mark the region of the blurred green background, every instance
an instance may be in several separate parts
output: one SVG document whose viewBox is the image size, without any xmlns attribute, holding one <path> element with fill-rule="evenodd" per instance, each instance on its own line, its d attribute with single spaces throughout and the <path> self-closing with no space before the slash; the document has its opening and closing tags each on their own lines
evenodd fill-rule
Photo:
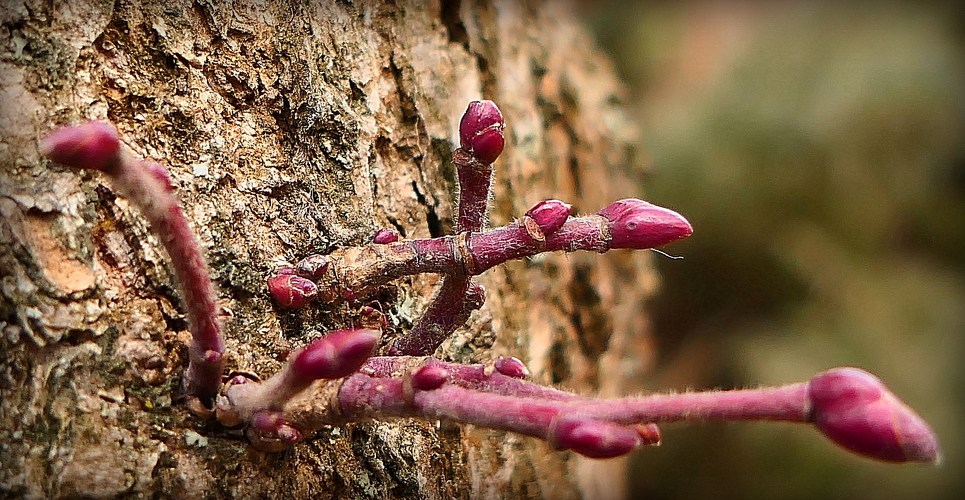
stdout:
<svg viewBox="0 0 965 500">
<path fill-rule="evenodd" d="M 714 2 L 658 3 L 597 1 L 580 4 L 601 45 L 612 55 L 631 92 L 631 105 L 643 130 L 647 156 L 640 165 L 642 187 L 650 201 L 679 210 L 693 222 L 696 235 L 667 249 L 685 260 L 656 259 L 663 279 L 662 291 L 651 303 L 660 361 L 647 387 L 656 390 L 780 384 L 801 380 L 830 367 L 853 364 L 873 372 L 927 419 L 939 434 L 945 453 L 942 467 L 886 464 L 851 456 L 832 445 L 811 428 L 785 424 L 667 425 L 662 447 L 637 453 L 630 475 L 633 498 L 671 499 L 788 498 L 899 499 L 955 498 L 965 491 L 965 148 L 965 12 L 951 3 Z"/>
</svg>

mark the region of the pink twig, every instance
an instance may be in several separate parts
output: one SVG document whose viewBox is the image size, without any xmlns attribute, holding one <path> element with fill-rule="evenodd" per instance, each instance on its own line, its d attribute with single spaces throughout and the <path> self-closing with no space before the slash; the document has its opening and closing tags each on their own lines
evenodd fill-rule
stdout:
<svg viewBox="0 0 965 500">
<path fill-rule="evenodd" d="M 517 360 L 497 360 L 494 364 L 467 366 L 414 357 L 360 358 L 373 342 L 373 334 L 362 331 L 344 331 L 333 345 L 366 347 L 336 347 L 332 358 L 347 357 L 359 371 L 343 379 L 309 383 L 302 377 L 293 391 L 288 367 L 257 389 L 257 381 L 227 385 L 218 406 L 219 418 L 227 414 L 229 423 L 237 423 L 239 415 L 246 416 L 257 427 L 256 444 L 273 449 L 288 445 L 320 426 L 364 419 L 409 418 L 440 419 L 514 432 L 548 440 L 556 449 L 569 449 L 594 458 L 615 457 L 659 440 L 656 422 L 723 420 L 761 420 L 812 423 L 832 441 L 853 452 L 885 461 L 899 462 L 912 461 L 937 462 L 941 457 L 936 437 L 927 424 L 873 376 L 857 368 L 840 368 L 821 373 L 806 382 L 773 388 L 675 394 L 604 400 L 577 396 L 526 382 L 526 368 Z M 322 373 L 307 367 L 316 361 L 302 354 L 288 364 L 302 367 L 302 373 Z M 256 424 L 253 415 L 270 413 L 273 417 Z M 282 435 L 272 430 L 282 428 Z"/>
<path fill-rule="evenodd" d="M 330 265 L 313 280 L 317 285 L 317 299 L 324 303 L 340 303 L 348 297 L 361 297 L 390 281 L 404 276 L 425 273 L 478 275 L 490 268 L 508 261 L 551 251 L 571 251 L 584 250 L 603 252 L 616 248 L 650 248 L 665 245 L 689 236 L 694 231 L 685 218 L 673 211 L 636 199 L 617 201 L 598 213 L 581 217 L 569 217 L 552 233 L 544 233 L 537 222 L 529 216 L 505 226 L 478 233 L 463 233 L 459 235 L 428 239 L 403 240 L 387 244 L 375 244 L 359 247 L 341 247 L 325 256 Z M 618 217 L 610 208 L 616 205 L 622 207 Z M 279 289 L 278 296 L 287 297 L 288 291 Z"/>
<path fill-rule="evenodd" d="M 74 168 L 98 170 L 108 175 L 115 190 L 137 206 L 159 238 L 169 255 L 186 310 L 193 338 L 189 351 L 190 359 L 184 379 L 185 394 L 201 402 L 201 407 L 194 405 L 195 410 L 203 412 L 204 407 L 210 408 L 221 384 L 224 343 L 222 338 L 215 293 L 206 264 L 198 243 L 174 195 L 169 175 L 163 166 L 139 159 L 132 153 L 122 148 L 117 132 L 111 125 L 101 122 L 90 122 L 54 131 L 41 145 L 41 152 L 52 161 Z"/>
<path fill-rule="evenodd" d="M 116 131 L 108 124 L 93 122 L 55 132 L 42 145 L 42 152 L 53 161 L 77 168 L 100 170 L 110 176 L 115 189 L 138 206 L 169 252 L 186 307 L 193 336 L 184 384 L 195 412 L 215 415 L 226 426 L 244 425 L 250 439 L 260 449 L 277 450 L 290 446 L 322 426 L 366 419 L 407 418 L 442 419 L 519 433 L 547 440 L 555 449 L 567 449 L 596 459 L 618 456 L 661 439 L 656 423 L 698 420 L 770 420 L 814 424 L 823 434 L 847 450 L 881 460 L 939 462 L 940 452 L 936 436 L 926 423 L 871 374 L 855 368 L 837 368 L 817 375 L 806 382 L 781 387 L 715 392 L 698 392 L 605 400 L 579 396 L 527 382 L 528 369 L 516 358 L 501 358 L 487 365 L 463 365 L 410 356 L 370 357 L 379 344 L 380 332 L 362 329 L 335 331 L 290 355 L 283 369 L 265 382 L 253 376 L 235 375 L 218 390 L 222 375 L 223 346 L 214 291 L 199 246 L 176 200 L 165 168 L 142 160 L 122 148 Z M 394 353 L 430 353 L 484 301 L 484 291 L 469 278 L 503 262 L 544 252 L 657 247 L 691 235 L 693 229 L 680 214 L 636 199 L 620 200 L 589 216 L 570 217 L 570 206 L 558 200 L 543 201 L 509 226 L 483 231 L 489 177 L 469 170 L 459 176 L 463 192 L 459 212 L 459 234 L 442 238 L 399 241 L 397 232 L 381 230 L 367 246 L 338 249 L 328 256 L 311 256 L 269 278 L 269 292 L 285 307 L 299 307 L 317 299 L 330 303 L 354 299 L 393 279 L 417 273 L 443 273 L 446 282 L 418 327 L 394 346 Z M 457 166 L 474 168 L 492 163 L 503 148 L 502 119 L 495 106 L 473 102 L 461 124 Z"/>
<path fill-rule="evenodd" d="M 460 148 L 453 153 L 453 161 L 456 165 L 459 185 L 458 198 L 457 233 L 479 232 L 484 229 L 487 217 L 493 168 L 492 164 L 503 151 L 505 122 L 498 108 L 492 101 L 472 101 L 460 122 Z M 465 323 L 472 311 L 482 306 L 484 296 L 481 287 L 476 288 L 470 276 L 463 269 L 456 269 L 444 275 L 442 284 L 424 313 L 409 332 L 401 337 L 393 345 L 389 353 L 399 355 L 430 355 L 459 327 Z"/>
</svg>

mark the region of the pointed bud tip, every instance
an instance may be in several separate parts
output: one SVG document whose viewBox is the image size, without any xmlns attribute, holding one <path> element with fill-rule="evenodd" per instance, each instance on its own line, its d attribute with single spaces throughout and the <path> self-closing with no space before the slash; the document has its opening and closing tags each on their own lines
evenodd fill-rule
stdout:
<svg viewBox="0 0 965 500">
<path fill-rule="evenodd" d="M 471 101 L 461 120 L 459 128 L 461 148 L 483 164 L 492 164 L 503 150 L 505 138 L 504 133 L 505 123 L 500 111 L 494 102 L 487 100 Z"/>
<path fill-rule="evenodd" d="M 641 249 L 659 247 L 687 237 L 693 233 L 693 229 L 689 222 L 681 215 L 669 209 L 658 206 L 639 199 L 626 199 L 615 202 L 597 213 L 610 221 L 610 248 L 628 248 Z"/>
<path fill-rule="evenodd" d="M 346 329 L 332 332 L 321 338 L 314 341 L 296 355 L 292 361 L 292 370 L 298 377 L 309 380 L 324 379 L 335 379 L 345 377 L 358 370 L 373 353 L 378 344 L 381 335 L 379 331 L 364 329 Z"/>
<path fill-rule="evenodd" d="M 89 169 L 105 171 L 112 168 L 120 151 L 120 141 L 116 129 L 108 123 L 96 121 L 92 121 L 83 124 L 59 129 L 55 131 L 42 141 L 40 147 L 40 152 L 51 161 L 74 168 Z"/>
<path fill-rule="evenodd" d="M 495 370 L 500 373 L 509 377 L 523 379 L 529 376 L 530 372 L 522 361 L 514 357 L 499 357 L 494 363 Z"/>
<path fill-rule="evenodd" d="M 874 375 L 856 368 L 836 368 L 813 377 L 808 384 L 808 391 L 811 404 L 811 421 L 830 439 L 841 446 L 859 454 L 884 461 L 899 462 L 925 462 L 937 464 L 941 459 L 940 447 L 935 433 L 921 417 L 897 397 Z"/>
</svg>

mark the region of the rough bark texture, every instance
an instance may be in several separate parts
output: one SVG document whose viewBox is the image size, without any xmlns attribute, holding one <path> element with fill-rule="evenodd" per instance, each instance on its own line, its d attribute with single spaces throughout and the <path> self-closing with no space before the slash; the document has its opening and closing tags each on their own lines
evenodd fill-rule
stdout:
<svg viewBox="0 0 965 500">
<path fill-rule="evenodd" d="M 0 9 L 0 212 L 0 330 L 0 497 L 150 496 L 269 498 L 614 498 L 622 495 L 624 461 L 592 461 L 552 450 L 537 440 L 484 430 L 419 421 L 364 423 L 329 429 L 286 453 L 256 453 L 239 437 L 187 414 L 175 397 L 187 355 L 183 308 L 162 250 L 141 217 L 97 173 L 79 173 L 48 164 L 37 153 L 38 141 L 56 126 L 91 118 L 112 120 L 132 149 L 169 167 L 188 216 L 206 248 L 226 315 L 229 367 L 273 374 L 288 350 L 357 318 L 357 306 L 284 311 L 270 303 L 264 281 L 273 263 L 369 240 L 378 227 L 395 227 L 407 237 L 437 236 L 452 230 L 455 171 L 448 159 L 456 141 L 456 123 L 469 100 L 484 97 L 497 101 L 509 124 L 507 150 L 497 164 L 491 224 L 504 224 L 542 199 L 557 197 L 589 213 L 620 197 L 639 195 L 628 178 L 635 142 L 611 68 L 564 5 L 508 2 L 274 2 L 244 0 L 223 8 L 218 1 L 73 1 L 68 2 L 8 1 Z M 646 252 L 554 255 L 495 268 L 479 279 L 489 292 L 487 304 L 436 355 L 460 362 L 481 362 L 497 355 L 515 355 L 527 361 L 536 379 L 587 394 L 614 396 L 633 391 L 650 358 L 642 302 L 656 285 Z M 410 328 L 433 294 L 436 276 L 423 276 L 388 287 L 377 300 L 391 323 L 385 341 Z"/>
</svg>

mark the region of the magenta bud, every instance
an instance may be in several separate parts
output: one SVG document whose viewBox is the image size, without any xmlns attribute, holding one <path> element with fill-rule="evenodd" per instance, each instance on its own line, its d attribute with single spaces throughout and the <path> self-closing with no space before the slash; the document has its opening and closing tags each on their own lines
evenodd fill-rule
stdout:
<svg viewBox="0 0 965 500">
<path fill-rule="evenodd" d="M 302 435 L 299 430 L 286 424 L 281 424 L 275 431 L 275 435 L 282 441 L 288 444 L 294 444 L 300 442 L 302 439 Z"/>
<path fill-rule="evenodd" d="M 366 329 L 347 329 L 331 332 L 325 336 L 314 341 L 301 351 L 297 353 L 291 363 L 292 372 L 298 377 L 306 380 L 326 379 L 335 379 L 345 377 L 358 370 L 362 365 L 373 353 L 380 339 L 380 332 Z"/>
<path fill-rule="evenodd" d="M 120 140 L 116 130 L 111 124 L 95 121 L 91 121 L 84 124 L 63 128 L 53 132 L 40 144 L 40 152 L 51 161 L 75 168 L 90 169 L 105 171 L 114 168 L 120 151 Z"/>
<path fill-rule="evenodd" d="M 936 436 L 927 423 L 910 408 L 896 397 L 879 379 L 867 372 L 856 368 L 836 368 L 817 375 L 808 382 L 808 393 L 811 405 L 810 420 L 830 439 L 845 448 L 857 453 L 884 461 L 899 462 L 912 461 L 936 463 L 940 461 L 940 451 Z"/>
<path fill-rule="evenodd" d="M 461 120 L 459 128 L 461 148 L 483 164 L 492 164 L 502 152 L 504 147 L 504 133 L 505 123 L 501 114 L 494 102 L 487 100 L 471 101 Z"/>
<path fill-rule="evenodd" d="M 329 259 L 321 255 L 311 255 L 298 262 L 295 267 L 295 273 L 304 278 L 313 279 L 311 280 L 318 279 L 323 276 L 328 269 L 330 264 Z"/>
<path fill-rule="evenodd" d="M 282 306 L 288 308 L 296 308 L 304 306 L 312 302 L 316 297 L 318 290 L 317 285 L 310 280 L 297 275 L 287 274 L 282 274 L 268 279 L 267 283 L 270 295 Z"/>
<path fill-rule="evenodd" d="M 611 239 L 609 244 L 610 248 L 629 248 L 642 249 L 662 246 L 689 236 L 693 233 L 692 227 L 684 217 L 674 211 L 654 205 L 639 199 L 625 199 L 613 203 L 597 213 L 611 222 L 609 228 Z"/>
<path fill-rule="evenodd" d="M 523 362 L 517 358 L 513 357 L 500 357 L 495 361 L 494 366 L 497 371 L 502 374 L 514 378 L 520 378 L 520 379 L 528 377 L 530 373 Z"/>
<path fill-rule="evenodd" d="M 434 364 L 430 364 L 419 368 L 412 374 L 411 378 L 412 388 L 419 390 L 432 390 L 437 389 L 446 383 L 449 378 L 449 372 L 442 366 Z"/>
<path fill-rule="evenodd" d="M 658 445 L 661 443 L 662 435 L 658 425 L 650 422 L 649 424 L 636 425 L 636 430 L 641 440 L 641 445 Z"/>
<path fill-rule="evenodd" d="M 276 411 L 260 411 L 252 415 L 251 426 L 258 430 L 265 432 L 275 432 L 284 422 L 282 414 Z"/>
<path fill-rule="evenodd" d="M 394 229 L 390 228 L 380 228 L 375 234 L 373 238 L 373 242 L 377 244 L 386 244 L 395 242 L 399 240 L 400 236 L 399 232 Z"/>
<path fill-rule="evenodd" d="M 558 230 L 567 220 L 572 210 L 572 206 L 559 200 L 547 200 L 539 203 L 524 214 L 534 220 L 544 234 L 550 234 Z"/>
<path fill-rule="evenodd" d="M 557 449 L 568 449 L 591 458 L 610 458 L 627 454 L 642 444 L 640 436 L 635 428 L 596 420 L 579 420 L 575 418 L 562 418 L 554 426 L 549 439 L 550 443 Z"/>
</svg>

